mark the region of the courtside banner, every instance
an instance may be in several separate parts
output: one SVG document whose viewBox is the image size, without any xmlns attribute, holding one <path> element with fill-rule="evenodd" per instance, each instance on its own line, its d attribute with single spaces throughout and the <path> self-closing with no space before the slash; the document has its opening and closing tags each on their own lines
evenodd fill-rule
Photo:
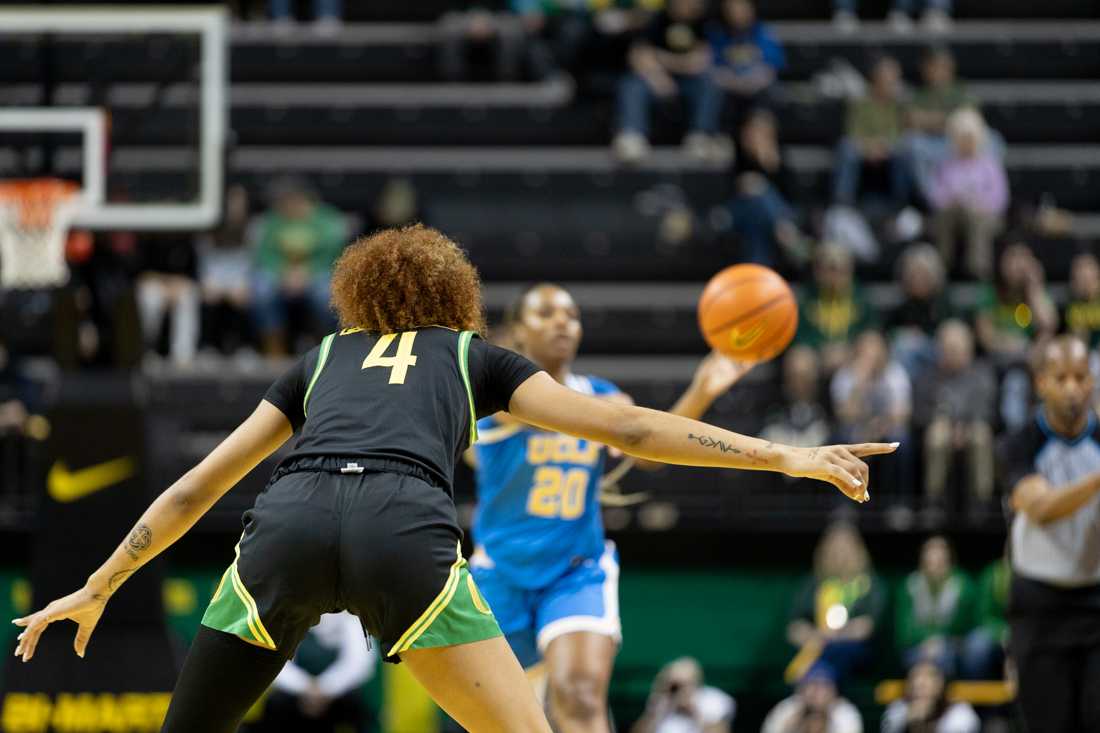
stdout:
<svg viewBox="0 0 1100 733">
<path fill-rule="evenodd" d="M 128 536 L 133 525 L 156 493 L 145 483 L 145 415 L 138 398 L 138 384 L 128 377 L 73 377 L 65 382 L 50 413 L 49 464 L 40 497 L 32 548 L 31 583 L 34 609 L 81 586 L 90 573 Z M 74 623 L 62 622 L 52 625 L 40 642 L 34 659 L 25 665 L 9 656 L 0 690 L 0 730 L 4 733 L 86 733 L 160 730 L 176 671 L 176 655 L 168 637 L 161 600 L 162 573 L 156 561 L 128 580 L 111 600 L 82 660 L 73 653 Z"/>
</svg>

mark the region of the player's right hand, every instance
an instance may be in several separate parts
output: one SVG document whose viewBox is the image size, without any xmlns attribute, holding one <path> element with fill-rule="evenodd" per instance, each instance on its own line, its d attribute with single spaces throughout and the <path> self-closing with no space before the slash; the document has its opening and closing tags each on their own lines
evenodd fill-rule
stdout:
<svg viewBox="0 0 1100 733">
<path fill-rule="evenodd" d="M 34 655 L 38 641 L 42 634 L 51 623 L 65 619 L 71 620 L 79 624 L 74 643 L 74 652 L 83 659 L 91 635 L 104 610 L 108 597 L 86 586 L 75 592 L 53 601 L 39 611 L 27 616 L 13 620 L 13 624 L 25 628 L 19 636 L 14 656 L 21 657 L 23 662 L 29 661 Z"/>
<path fill-rule="evenodd" d="M 813 448 L 794 448 L 791 460 L 783 471 L 789 475 L 815 479 L 834 485 L 849 498 L 860 503 L 869 501 L 869 471 L 866 463 L 861 459 L 868 456 L 893 453 L 898 447 L 899 443 L 865 443 L 850 445 L 836 445 Z"/>
</svg>

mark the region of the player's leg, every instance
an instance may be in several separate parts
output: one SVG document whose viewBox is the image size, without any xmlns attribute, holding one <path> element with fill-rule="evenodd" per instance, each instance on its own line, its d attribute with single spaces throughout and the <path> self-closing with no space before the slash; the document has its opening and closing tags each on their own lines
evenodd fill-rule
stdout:
<svg viewBox="0 0 1100 733">
<path fill-rule="evenodd" d="M 606 551 L 598 561 L 586 562 L 573 570 L 544 592 L 537 617 L 538 645 L 546 662 L 548 679 L 547 697 L 549 716 L 556 729 L 564 733 L 608 733 L 610 727 L 607 711 L 607 694 L 614 661 L 621 635 L 618 607 L 618 564 L 614 545 L 608 542 Z"/>
<path fill-rule="evenodd" d="M 609 733 L 608 706 L 608 688 L 618 644 L 615 639 L 604 634 L 581 631 L 566 634 L 555 639 L 548 646 L 545 653 L 548 680 L 547 697 L 549 715 L 560 733 Z"/>
<path fill-rule="evenodd" d="M 521 667 L 502 635 L 485 640 L 452 646 L 411 649 L 401 654 L 401 659 L 441 708 L 471 733 L 550 733 L 551 729 L 531 687 L 527 682 Z"/>
<path fill-rule="evenodd" d="M 266 689 L 285 664 L 285 658 L 279 653 L 246 643 L 235 636 L 200 625 L 199 631 L 189 651 L 175 689 L 161 733 L 234 733 L 250 708 Z"/>
</svg>

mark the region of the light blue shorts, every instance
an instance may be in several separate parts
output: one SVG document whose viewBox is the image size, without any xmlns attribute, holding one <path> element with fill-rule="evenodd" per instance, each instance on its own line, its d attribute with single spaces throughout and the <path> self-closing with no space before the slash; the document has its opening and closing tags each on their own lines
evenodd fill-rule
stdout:
<svg viewBox="0 0 1100 733">
<path fill-rule="evenodd" d="M 584 561 L 546 587 L 534 590 L 518 587 L 505 578 L 483 551 L 476 552 L 470 560 L 471 570 L 478 588 L 489 605 L 513 651 L 524 667 L 530 667 L 539 662 L 551 641 L 567 633 L 588 632 L 609 636 L 617 642 L 622 641 L 618 597 L 619 561 L 614 542 L 607 541 L 602 556 Z"/>
</svg>

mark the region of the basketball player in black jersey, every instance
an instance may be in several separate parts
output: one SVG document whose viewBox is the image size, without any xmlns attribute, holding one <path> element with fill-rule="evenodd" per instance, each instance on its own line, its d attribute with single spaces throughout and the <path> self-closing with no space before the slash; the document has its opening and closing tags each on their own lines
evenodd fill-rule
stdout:
<svg viewBox="0 0 1100 733">
<path fill-rule="evenodd" d="M 867 501 L 868 469 L 861 457 L 893 451 L 892 443 L 798 449 L 740 435 L 685 418 L 593 398 L 565 388 L 521 356 L 481 341 L 482 314 L 478 276 L 457 246 L 438 231 L 416 226 L 381 232 L 352 244 L 338 262 L 333 275 L 333 302 L 345 328 L 308 353 L 271 387 L 252 415 L 202 461 L 157 498 L 108 560 L 75 592 L 14 623 L 23 627 L 15 654 L 28 662 L 48 624 L 67 618 L 79 624 L 73 648 L 81 657 L 109 598 L 130 575 L 177 540 L 244 475 L 296 433 L 296 444 L 244 518 L 244 531 L 185 662 L 162 730 L 171 733 L 229 733 L 271 682 L 307 630 L 325 612 L 346 609 L 357 615 L 388 661 L 403 661 L 438 703 L 468 731 L 547 732 L 551 730 L 523 673 L 457 551 L 461 537 L 450 492 L 454 461 L 476 438 L 476 419 L 502 410 L 534 425 L 610 445 L 638 458 L 678 464 L 773 471 L 830 482 L 855 501 Z"/>
</svg>

